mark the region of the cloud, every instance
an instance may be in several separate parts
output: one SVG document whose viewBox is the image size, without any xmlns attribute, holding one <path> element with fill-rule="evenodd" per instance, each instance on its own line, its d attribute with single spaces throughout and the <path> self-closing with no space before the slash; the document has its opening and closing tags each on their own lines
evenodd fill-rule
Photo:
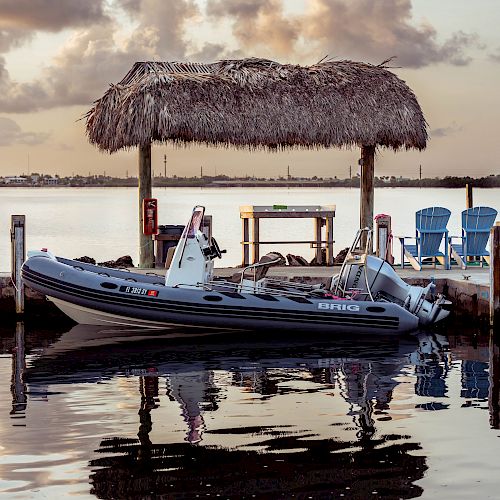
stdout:
<svg viewBox="0 0 500 500">
<path fill-rule="evenodd" d="M 498 47 L 495 53 L 490 53 L 489 55 L 489 59 L 494 62 L 499 63 L 500 63 L 500 47 Z"/>
<path fill-rule="evenodd" d="M 89 105 L 103 94 L 109 84 L 118 82 L 136 61 L 145 60 L 174 59 L 186 59 L 187 44 L 183 37 L 185 23 L 199 12 L 192 0 L 165 0 L 159 3 L 150 0 L 120 1 L 124 9 L 130 14 L 134 13 L 133 9 L 139 9 L 134 15 L 134 20 L 138 21 L 136 28 L 126 37 L 119 42 L 117 37 L 119 26 L 111 20 L 105 20 L 86 29 L 78 30 L 62 48 L 50 66 L 45 67 L 40 78 L 30 83 L 19 83 L 12 80 L 5 66 L 5 61 L 0 57 L 0 112 L 28 112 L 60 106 L 77 105 Z"/>
<path fill-rule="evenodd" d="M 12 28 L 8 29 L 0 28 L 0 54 L 5 53 L 12 49 L 20 46 L 24 43 L 32 38 L 33 34 L 34 33 L 28 32 L 25 30 Z"/>
<path fill-rule="evenodd" d="M 198 49 L 194 48 L 186 35 L 200 21 L 201 13 L 196 0 L 67 0 L 63 2 L 51 0 L 0 0 L 0 53 L 22 43 L 38 30 L 55 31 L 70 27 L 77 29 L 39 78 L 27 83 L 14 81 L 7 70 L 4 59 L 0 58 L 0 112 L 28 112 L 60 106 L 89 105 L 105 91 L 108 85 L 121 79 L 134 62 L 140 60 L 185 60 L 212 61 L 220 58 L 259 54 L 269 57 L 302 59 L 326 55 L 379 62 L 393 55 L 398 56 L 397 65 L 416 67 L 442 62 L 458 65 L 469 64 L 470 58 L 466 50 L 477 43 L 477 36 L 458 31 L 443 43 L 438 43 L 436 29 L 428 24 L 414 25 L 410 0 L 309 0 L 306 12 L 286 11 L 284 0 L 206 0 L 206 15 L 209 22 L 230 21 L 238 46 L 229 48 L 226 43 L 208 41 Z M 117 23 L 125 14 L 131 21 L 125 28 Z M 110 18 L 110 12 L 121 13 Z"/>
<path fill-rule="evenodd" d="M 241 50 L 229 50 L 225 44 L 222 44 L 207 42 L 198 50 L 188 53 L 187 59 L 194 62 L 214 62 L 223 59 L 236 59 L 244 57 L 244 56 Z"/>
<path fill-rule="evenodd" d="M 157 37 L 156 50 L 159 58 L 167 60 L 178 59 L 185 57 L 188 48 L 188 44 L 184 37 L 186 23 L 200 14 L 197 4 L 194 0 L 117 0 L 117 5 L 123 8 L 138 25 L 128 45 L 134 44 L 134 39 L 141 36 L 142 32 L 149 30 L 155 32 Z"/>
<path fill-rule="evenodd" d="M 268 55 L 281 56 L 290 56 L 293 52 L 300 33 L 300 25 L 298 17 L 289 16 L 284 13 L 282 0 L 208 0 L 207 7 L 207 13 L 211 18 L 222 20 L 228 17 L 233 19 L 232 31 L 243 50 L 264 52 Z"/>
<path fill-rule="evenodd" d="M 42 108 L 42 103 L 46 103 L 49 97 L 46 90 L 37 81 L 28 83 L 20 83 L 12 80 L 5 66 L 5 61 L 3 57 L 0 57 L 0 112 L 27 112 Z"/>
<path fill-rule="evenodd" d="M 455 134 L 459 132 L 463 129 L 463 127 L 458 125 L 454 122 L 452 124 L 446 127 L 438 128 L 431 130 L 430 135 L 433 138 L 440 138 L 449 136 Z"/>
<path fill-rule="evenodd" d="M 414 24 L 411 0 L 387 0 L 375 2 L 371 0 L 313 0 L 312 7 L 303 20 L 303 34 L 306 39 L 317 40 L 323 50 L 333 56 L 364 59 L 373 62 L 380 62 L 390 56 L 397 56 L 397 64 L 407 67 L 421 67 L 436 63 L 445 62 L 456 65 L 466 65 L 470 60 L 466 53 L 467 49 L 479 43 L 477 35 L 457 32 L 442 44 L 438 42 L 436 29 L 428 23 Z"/>
<path fill-rule="evenodd" d="M 13 29 L 35 30 L 56 32 L 66 28 L 86 26 L 93 23 L 98 23 L 109 20 L 104 10 L 104 0 L 66 0 L 62 1 L 52 0 L 1 0 L 0 5 L 0 29 Z"/>
<path fill-rule="evenodd" d="M 0 117 L 0 146 L 10 146 L 14 144 L 37 145 L 46 141 L 50 135 L 49 133 L 26 132 L 25 133 L 15 121 L 5 117 Z"/>
</svg>

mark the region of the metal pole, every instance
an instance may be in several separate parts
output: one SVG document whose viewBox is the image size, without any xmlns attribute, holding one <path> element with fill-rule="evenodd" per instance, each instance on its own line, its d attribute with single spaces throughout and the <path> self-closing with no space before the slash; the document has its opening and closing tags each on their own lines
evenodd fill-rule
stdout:
<svg viewBox="0 0 500 500">
<path fill-rule="evenodd" d="M 24 284 L 21 278 L 21 267 L 26 259 L 25 242 L 25 215 L 11 215 L 11 275 L 12 281 L 15 287 L 15 306 L 17 314 L 24 314 L 24 295 Z"/>
</svg>

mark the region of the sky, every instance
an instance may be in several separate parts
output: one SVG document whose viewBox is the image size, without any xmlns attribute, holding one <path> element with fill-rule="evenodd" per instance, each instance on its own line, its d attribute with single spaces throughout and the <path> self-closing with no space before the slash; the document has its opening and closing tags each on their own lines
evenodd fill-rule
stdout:
<svg viewBox="0 0 500 500">
<path fill-rule="evenodd" d="M 0 0 L 0 176 L 35 172 L 64 175 L 81 174 L 133 175 L 137 170 L 137 150 L 108 154 L 100 152 L 86 140 L 84 115 L 111 84 L 120 81 L 136 60 L 183 60 L 212 62 L 223 58 L 264 57 L 283 63 L 311 65 L 325 57 L 362 61 L 377 64 L 395 55 L 393 71 L 414 90 L 429 125 L 430 139 L 426 151 L 393 152 L 381 149 L 376 158 L 376 175 L 417 176 L 421 164 L 424 177 L 452 175 L 481 176 L 500 173 L 499 121 L 500 117 L 500 0 L 88 0 Z M 201 165 L 205 174 L 273 176 L 286 175 L 288 165 L 293 176 L 348 177 L 350 164 L 356 173 L 359 150 L 296 151 L 275 153 L 240 151 L 193 146 L 188 148 L 165 145 L 153 147 L 153 170 L 163 174 L 163 157 L 167 154 L 167 175 L 199 175 Z"/>
</svg>

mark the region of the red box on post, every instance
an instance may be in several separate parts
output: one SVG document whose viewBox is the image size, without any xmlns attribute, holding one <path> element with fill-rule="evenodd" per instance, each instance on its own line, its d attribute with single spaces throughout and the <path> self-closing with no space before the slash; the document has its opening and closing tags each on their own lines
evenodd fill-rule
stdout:
<svg viewBox="0 0 500 500">
<path fill-rule="evenodd" d="M 143 235 L 153 235 L 158 233 L 158 204 L 157 199 L 149 198 L 144 198 L 142 207 L 143 229 Z"/>
</svg>

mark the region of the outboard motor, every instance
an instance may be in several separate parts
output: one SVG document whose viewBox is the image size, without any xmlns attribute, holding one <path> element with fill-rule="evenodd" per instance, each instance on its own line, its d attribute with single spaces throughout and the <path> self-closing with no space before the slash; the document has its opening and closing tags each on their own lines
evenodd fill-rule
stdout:
<svg viewBox="0 0 500 500">
<path fill-rule="evenodd" d="M 428 325 L 439 321 L 448 316 L 449 311 L 445 309 L 451 303 L 440 295 L 434 298 L 435 285 L 431 283 L 426 287 L 409 285 L 400 278 L 389 263 L 373 255 L 369 255 L 367 250 L 371 245 L 371 231 L 365 229 L 359 231 L 354 242 L 349 251 L 343 264 L 338 278 L 334 280 L 332 288 L 334 293 L 357 300 L 385 301 L 395 303 L 406 309 L 411 313 L 418 317 L 421 325 Z M 367 232 L 365 249 L 360 249 L 361 238 L 364 232 Z"/>
</svg>

